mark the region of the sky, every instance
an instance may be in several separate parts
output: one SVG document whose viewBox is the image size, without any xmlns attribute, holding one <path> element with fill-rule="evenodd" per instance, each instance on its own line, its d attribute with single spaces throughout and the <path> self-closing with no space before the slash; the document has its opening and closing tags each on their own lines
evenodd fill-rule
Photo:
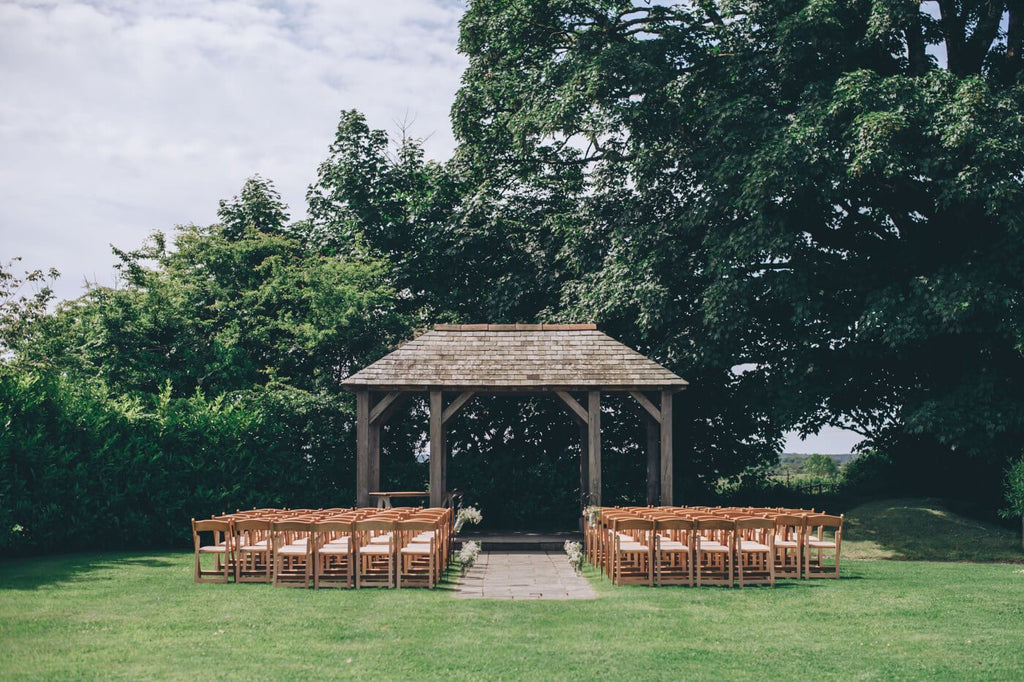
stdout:
<svg viewBox="0 0 1024 682">
<path fill-rule="evenodd" d="M 458 21 L 465 7 L 461 0 L 298 0 L 294 1 L 190 0 L 0 0 L 0 263 L 22 257 L 14 272 L 55 267 L 63 274 L 53 287 L 61 300 L 81 296 L 85 283 L 117 284 L 110 245 L 126 250 L 138 248 L 153 231 L 172 232 L 176 224 L 214 224 L 219 201 L 236 196 L 247 178 L 257 174 L 273 181 L 295 220 L 305 216 L 305 194 L 333 139 L 341 110 L 356 109 L 365 114 L 371 127 L 422 138 L 428 158 L 446 160 L 455 146 L 448 115 L 467 60 L 457 53 Z M 804 442 L 791 436 L 785 451 L 845 453 L 858 438 L 836 430 Z"/>
</svg>

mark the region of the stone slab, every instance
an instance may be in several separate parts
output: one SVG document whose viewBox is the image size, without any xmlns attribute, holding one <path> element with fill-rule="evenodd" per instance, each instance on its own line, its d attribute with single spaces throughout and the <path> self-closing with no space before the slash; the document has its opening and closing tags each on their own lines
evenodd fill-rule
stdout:
<svg viewBox="0 0 1024 682">
<path fill-rule="evenodd" d="M 481 552 L 475 565 L 460 578 L 455 586 L 455 597 L 470 599 L 523 600 L 547 600 L 592 599 L 598 596 L 587 580 L 573 571 L 564 552 L 556 551 L 534 551 L 498 552 Z"/>
</svg>

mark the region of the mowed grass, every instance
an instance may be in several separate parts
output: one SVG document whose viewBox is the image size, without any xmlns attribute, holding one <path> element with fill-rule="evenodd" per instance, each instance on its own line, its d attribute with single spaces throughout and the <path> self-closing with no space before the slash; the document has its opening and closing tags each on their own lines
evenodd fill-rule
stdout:
<svg viewBox="0 0 1024 682">
<path fill-rule="evenodd" d="M 296 590 L 257 585 L 193 584 L 190 553 L 66 555 L 0 563 L 0 677 L 7 679 L 329 679 L 726 679 L 1021 679 L 1024 675 L 1024 575 L 1021 565 L 888 561 L 845 561 L 843 580 L 783 581 L 774 589 L 612 587 L 592 570 L 587 573 L 600 594 L 596 600 L 505 602 L 455 599 L 449 590 Z"/>
<path fill-rule="evenodd" d="M 947 561 L 1024 562 L 1020 534 L 1003 527 L 959 516 L 944 507 L 940 501 L 928 497 L 877 501 L 865 504 L 849 511 L 844 522 L 842 555 L 844 559 L 898 559 Z"/>
</svg>

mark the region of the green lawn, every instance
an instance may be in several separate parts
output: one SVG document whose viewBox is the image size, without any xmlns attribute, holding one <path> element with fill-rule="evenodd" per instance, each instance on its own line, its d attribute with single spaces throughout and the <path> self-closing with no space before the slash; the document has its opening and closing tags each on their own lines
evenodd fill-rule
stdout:
<svg viewBox="0 0 1024 682">
<path fill-rule="evenodd" d="M 153 678 L 158 679 L 284 679 L 342 677 L 385 679 L 766 679 L 1021 679 L 1024 674 L 1024 572 L 1022 565 L 884 561 L 846 562 L 844 580 L 784 581 L 775 588 L 614 588 L 593 572 L 587 573 L 599 590 L 599 599 L 583 602 L 501 602 L 456 600 L 447 590 L 296 590 L 257 585 L 195 585 L 191 579 L 191 555 L 180 553 L 78 555 L 0 562 L 0 678 L 17 679 Z"/>
<path fill-rule="evenodd" d="M 878 500 L 848 511 L 844 525 L 842 557 L 854 559 L 896 559 L 954 561 L 987 561 L 1024 562 L 1019 533 L 998 526 L 959 516 L 945 508 L 939 501 L 928 498 Z"/>
</svg>

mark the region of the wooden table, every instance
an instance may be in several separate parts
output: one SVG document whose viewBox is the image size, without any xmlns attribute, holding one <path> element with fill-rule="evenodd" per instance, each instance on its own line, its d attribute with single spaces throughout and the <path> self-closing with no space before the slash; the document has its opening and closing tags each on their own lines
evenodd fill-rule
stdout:
<svg viewBox="0 0 1024 682">
<path fill-rule="evenodd" d="M 392 508 L 391 498 L 429 498 L 429 492 L 423 491 L 391 491 L 389 492 L 369 492 L 369 497 L 377 499 L 377 508 L 380 509 Z"/>
</svg>

